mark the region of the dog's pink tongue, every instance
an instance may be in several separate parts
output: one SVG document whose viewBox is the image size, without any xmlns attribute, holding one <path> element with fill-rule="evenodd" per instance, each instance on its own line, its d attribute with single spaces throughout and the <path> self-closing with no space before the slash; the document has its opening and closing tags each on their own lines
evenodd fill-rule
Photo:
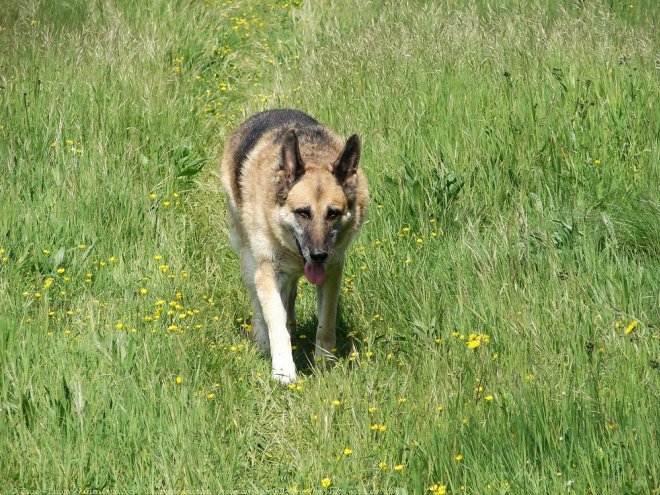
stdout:
<svg viewBox="0 0 660 495">
<path fill-rule="evenodd" d="M 318 285 L 324 282 L 325 276 L 325 269 L 324 265 L 320 264 L 305 263 L 304 270 L 305 276 L 311 284 Z"/>
</svg>

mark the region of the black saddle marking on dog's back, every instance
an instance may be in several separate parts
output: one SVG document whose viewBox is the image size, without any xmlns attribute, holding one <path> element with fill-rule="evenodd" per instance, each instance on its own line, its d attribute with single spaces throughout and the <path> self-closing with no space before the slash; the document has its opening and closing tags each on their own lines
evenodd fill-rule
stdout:
<svg viewBox="0 0 660 495">
<path fill-rule="evenodd" d="M 244 130 L 241 136 L 241 141 L 237 148 L 234 159 L 236 180 L 239 185 L 242 172 L 243 165 L 248 155 L 262 136 L 268 132 L 276 128 L 281 127 L 285 130 L 292 127 L 298 129 L 306 135 L 308 131 L 322 132 L 321 124 L 313 118 L 306 114 L 300 111 L 291 109 L 275 109 L 261 112 L 253 116 L 244 122 L 242 126 Z M 237 191 L 240 193 L 240 185 Z"/>
</svg>

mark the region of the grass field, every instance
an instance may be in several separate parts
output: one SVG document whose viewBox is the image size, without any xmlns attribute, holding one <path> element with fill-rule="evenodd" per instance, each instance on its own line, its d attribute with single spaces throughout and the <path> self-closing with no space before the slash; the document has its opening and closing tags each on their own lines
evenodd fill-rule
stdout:
<svg viewBox="0 0 660 495">
<path fill-rule="evenodd" d="M 660 11 L 655 2 L 516 2 L 250 1 L 0 1 L 0 493 L 157 493 L 660 494 L 658 419 L 660 415 L 660 112 Z M 358 131 L 364 143 L 362 163 L 371 185 L 370 219 L 350 251 L 343 287 L 338 365 L 324 372 L 307 365 L 315 330 L 315 293 L 309 284 L 301 284 L 295 356 L 304 378 L 287 388 L 270 380 L 270 363 L 249 342 L 249 302 L 238 273 L 238 258 L 229 248 L 222 196 L 217 175 L 224 137 L 246 117 L 262 108 L 301 108 L 346 136 Z"/>
</svg>

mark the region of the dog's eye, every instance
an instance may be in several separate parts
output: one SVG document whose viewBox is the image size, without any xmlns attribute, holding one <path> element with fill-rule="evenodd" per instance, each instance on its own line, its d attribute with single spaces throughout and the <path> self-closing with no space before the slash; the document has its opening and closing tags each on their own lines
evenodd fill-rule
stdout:
<svg viewBox="0 0 660 495">
<path fill-rule="evenodd" d="M 294 210 L 294 214 L 302 218 L 308 219 L 311 218 L 311 210 L 308 208 L 301 208 Z"/>
<path fill-rule="evenodd" d="M 327 212 L 327 219 L 332 220 L 336 219 L 341 216 L 342 212 L 340 210 L 333 208 L 329 208 Z"/>
</svg>

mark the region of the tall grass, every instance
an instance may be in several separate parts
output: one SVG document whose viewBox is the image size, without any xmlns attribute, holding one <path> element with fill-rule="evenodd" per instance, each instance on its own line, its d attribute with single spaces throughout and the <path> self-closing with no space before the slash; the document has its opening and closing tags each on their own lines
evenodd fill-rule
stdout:
<svg viewBox="0 0 660 495">
<path fill-rule="evenodd" d="M 198 2 L 105 3 L 32 1 L 4 5 L 0 34 L 0 357 L 0 479 L 6 491 L 220 491 L 314 493 L 334 490 L 394 493 L 647 493 L 659 490 L 657 455 L 660 235 L 657 9 L 653 3 L 553 2 L 393 3 L 343 0 L 336 2 Z M 295 356 L 305 377 L 287 389 L 269 381 L 269 362 L 245 338 L 250 309 L 226 235 L 223 200 L 216 175 L 223 137 L 251 112 L 276 106 L 302 108 L 344 135 L 359 131 L 364 142 L 363 165 L 372 186 L 369 222 L 350 253 L 342 292 L 340 361 L 332 370 L 318 371 L 307 364 L 316 319 L 313 287 L 301 285 Z"/>
</svg>

